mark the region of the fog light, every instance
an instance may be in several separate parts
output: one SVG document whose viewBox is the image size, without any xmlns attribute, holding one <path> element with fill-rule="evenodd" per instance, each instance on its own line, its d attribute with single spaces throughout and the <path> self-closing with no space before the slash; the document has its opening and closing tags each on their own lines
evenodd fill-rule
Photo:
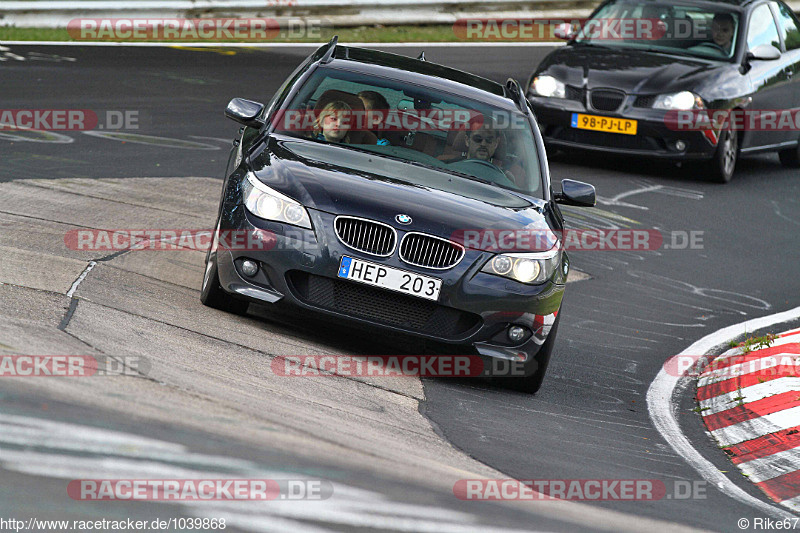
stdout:
<svg viewBox="0 0 800 533">
<path fill-rule="evenodd" d="M 242 264 L 242 271 L 246 276 L 251 277 L 255 276 L 258 272 L 258 267 L 257 263 L 251 260 L 245 260 Z"/>
<path fill-rule="evenodd" d="M 522 341 L 525 336 L 526 332 L 525 328 L 518 326 L 511 326 L 508 330 L 508 336 L 509 340 L 516 343 Z"/>
<path fill-rule="evenodd" d="M 679 140 L 677 141 L 676 141 L 674 146 L 677 151 L 682 151 L 686 148 L 686 144 L 684 141 L 680 140 Z"/>
</svg>

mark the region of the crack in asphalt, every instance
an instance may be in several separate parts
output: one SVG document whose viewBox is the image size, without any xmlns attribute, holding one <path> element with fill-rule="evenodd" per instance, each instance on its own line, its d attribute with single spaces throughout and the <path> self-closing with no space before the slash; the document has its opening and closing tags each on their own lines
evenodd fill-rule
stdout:
<svg viewBox="0 0 800 533">
<path fill-rule="evenodd" d="M 286 355 L 261 351 L 239 343 L 185 327 L 135 313 L 109 305 L 97 302 L 77 296 L 72 296 L 70 307 L 58 328 L 65 332 L 76 309 L 78 300 L 83 300 L 96 305 L 160 324 L 238 347 L 266 357 L 271 359 L 288 357 Z M 332 374 L 338 377 L 416 401 L 421 402 L 417 397 L 376 384 L 357 379 L 352 376 L 344 376 L 337 374 Z M 135 273 L 135 275 L 178 287 L 186 290 L 184 286 L 143 274 Z M 131 250 L 125 250 L 106 257 L 90 261 L 90 264 L 109 260 L 115 256 L 121 255 Z M 106 265 L 120 272 L 129 273 L 131 272 L 110 265 Z M 81 276 L 87 275 L 92 268 L 87 268 Z M 76 283 L 83 280 L 79 277 Z M 307 365 L 301 365 L 307 368 L 312 368 Z M 88 345 L 92 345 L 81 341 Z"/>
</svg>

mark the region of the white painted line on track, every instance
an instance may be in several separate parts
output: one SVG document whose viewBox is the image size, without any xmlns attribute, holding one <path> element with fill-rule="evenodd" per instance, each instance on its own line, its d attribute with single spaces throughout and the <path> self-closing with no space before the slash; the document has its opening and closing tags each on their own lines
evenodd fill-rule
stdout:
<svg viewBox="0 0 800 533">
<path fill-rule="evenodd" d="M 162 47 L 170 47 L 179 46 L 196 48 L 211 47 L 254 48 L 318 48 L 327 43 L 229 43 L 225 42 L 217 43 L 169 42 L 89 42 L 67 41 L 3 41 L 4 45 L 66 46 L 95 46 Z M 431 48 L 486 47 L 558 47 L 566 45 L 561 42 L 489 42 L 475 43 L 453 42 L 409 42 L 393 43 L 371 42 L 340 42 L 342 46 L 369 47 L 414 48 L 419 47 Z"/>
<path fill-rule="evenodd" d="M 682 431 L 675 416 L 676 408 L 673 399 L 675 392 L 689 383 L 691 379 L 685 374 L 678 377 L 667 372 L 665 363 L 651 384 L 647 393 L 648 411 L 655 427 L 670 446 L 682 457 L 707 481 L 715 486 L 723 493 L 740 502 L 755 508 L 773 517 L 791 519 L 797 517 L 791 513 L 755 498 L 736 485 L 695 449 Z M 790 310 L 729 326 L 706 336 L 692 344 L 676 357 L 683 357 L 699 354 L 707 354 L 717 347 L 744 334 L 800 317 L 800 306 Z"/>
<path fill-rule="evenodd" d="M 800 405 L 767 415 L 763 415 L 736 424 L 715 430 L 710 432 L 722 446 L 729 446 L 768 435 L 772 433 L 797 426 L 800 419 Z"/>
<path fill-rule="evenodd" d="M 735 390 L 733 392 L 722 394 L 706 400 L 702 400 L 699 404 L 701 408 L 703 417 L 715 414 L 736 407 L 740 402 L 745 404 L 763 399 L 779 394 L 800 390 L 800 377 L 784 377 Z"/>
<path fill-rule="evenodd" d="M 752 482 L 759 483 L 797 470 L 800 462 L 800 446 L 792 449 L 770 455 L 738 464 L 738 468 L 744 472 Z"/>
<path fill-rule="evenodd" d="M 800 511 L 800 496 L 797 497 L 782 501 L 782 505 L 783 505 L 792 509 L 796 511 Z"/>
</svg>

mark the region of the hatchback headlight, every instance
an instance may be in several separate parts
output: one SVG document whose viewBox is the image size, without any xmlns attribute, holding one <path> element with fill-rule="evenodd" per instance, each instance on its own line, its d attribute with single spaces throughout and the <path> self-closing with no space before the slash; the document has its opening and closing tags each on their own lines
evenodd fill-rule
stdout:
<svg viewBox="0 0 800 533">
<path fill-rule="evenodd" d="M 564 83 L 559 81 L 552 76 L 546 75 L 534 77 L 531 83 L 530 90 L 534 95 L 546 97 L 561 98 L 565 98 L 566 87 Z"/>
<path fill-rule="evenodd" d="M 245 180 L 242 186 L 244 203 L 249 212 L 258 217 L 301 227 L 311 229 L 310 219 L 306 210 L 300 203 L 272 189 L 264 184 L 253 174 L 248 172 Z"/>
<path fill-rule="evenodd" d="M 484 265 L 482 272 L 504 277 L 526 284 L 539 284 L 544 282 L 552 276 L 555 269 L 559 268 L 561 255 L 558 243 L 554 248 L 546 252 L 506 254 L 498 254 Z"/>
<path fill-rule="evenodd" d="M 670 110 L 680 110 L 703 109 L 704 105 L 700 97 L 689 91 L 683 91 L 676 93 L 665 94 L 657 96 L 652 108 Z"/>
</svg>

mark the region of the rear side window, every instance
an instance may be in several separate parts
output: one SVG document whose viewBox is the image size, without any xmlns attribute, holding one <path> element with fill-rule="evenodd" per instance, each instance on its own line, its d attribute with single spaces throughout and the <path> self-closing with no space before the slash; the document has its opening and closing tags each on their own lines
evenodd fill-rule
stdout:
<svg viewBox="0 0 800 533">
<path fill-rule="evenodd" d="M 786 50 L 792 50 L 800 48 L 800 29 L 797 21 L 792 12 L 783 4 L 774 3 L 778 16 L 778 20 L 779 28 L 784 39 Z"/>
<path fill-rule="evenodd" d="M 770 8 L 765 4 L 756 8 L 751 15 L 747 36 L 747 41 L 748 49 L 752 50 L 761 45 L 771 45 L 780 51 L 780 39 Z"/>
</svg>

